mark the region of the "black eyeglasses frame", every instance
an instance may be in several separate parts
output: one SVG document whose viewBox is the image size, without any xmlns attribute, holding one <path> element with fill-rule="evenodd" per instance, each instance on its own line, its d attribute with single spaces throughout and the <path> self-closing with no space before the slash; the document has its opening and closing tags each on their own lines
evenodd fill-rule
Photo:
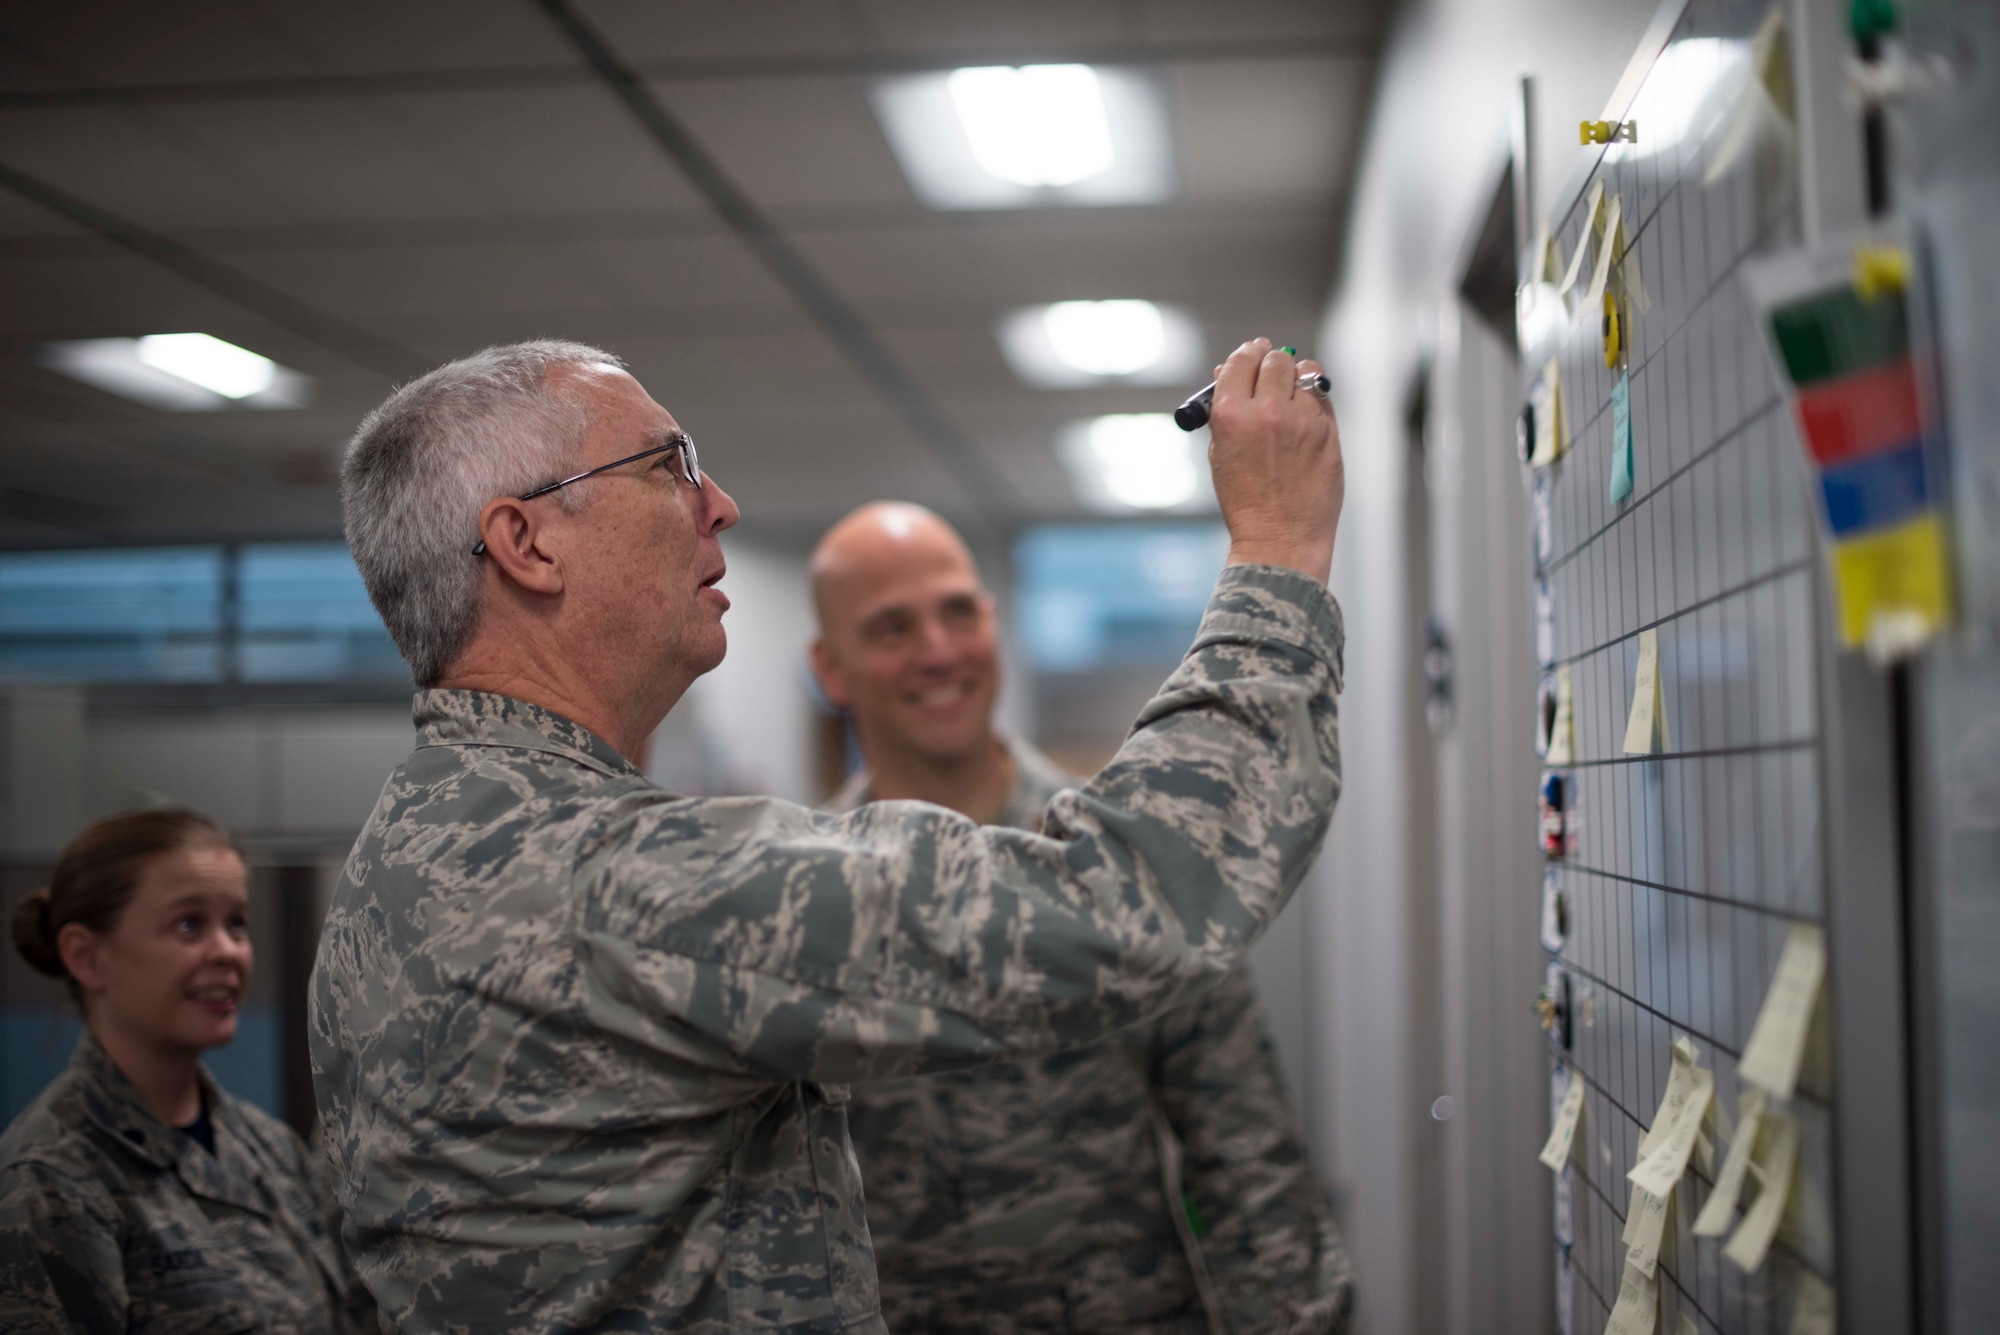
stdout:
<svg viewBox="0 0 2000 1335">
<path fill-rule="evenodd" d="M 681 451 L 682 478 L 699 490 L 702 486 L 702 475 L 693 438 L 684 432 L 663 443 L 514 497 L 518 501 L 531 500 L 627 464 L 674 450 Z M 487 552 L 483 537 L 471 549 L 471 555 L 480 556 Z"/>
</svg>

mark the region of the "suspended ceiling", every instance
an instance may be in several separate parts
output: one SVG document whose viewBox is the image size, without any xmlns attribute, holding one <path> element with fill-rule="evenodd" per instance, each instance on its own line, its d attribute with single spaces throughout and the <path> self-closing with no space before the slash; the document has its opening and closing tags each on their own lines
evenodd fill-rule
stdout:
<svg viewBox="0 0 2000 1335">
<path fill-rule="evenodd" d="M 611 347 L 701 442 L 704 460 L 743 505 L 746 529 L 800 537 L 873 496 L 912 498 L 989 532 L 1082 513 L 1051 446 L 1062 423 L 1099 412 L 1160 411 L 1179 397 L 1155 388 L 1030 389 L 1002 361 L 992 326 L 1009 307 L 1068 298 L 1141 297 L 1183 305 L 1199 317 L 1214 358 L 1253 332 L 1309 346 L 1330 286 L 1344 201 L 1384 20 L 1383 0 L 951 4 L 936 0 L 398 0 L 316 5 L 259 0 L 124 4 L 69 0 L 10 6 L 0 17 L 0 547 L 337 536 L 338 452 L 356 422 L 394 383 L 485 344 L 551 334 Z M 868 80 L 886 72 L 1072 60 L 1153 70 L 1167 87 L 1177 135 L 1178 197 L 1160 207 L 939 214 L 917 204 L 867 103 Z M 315 399 L 306 411 L 166 413 L 58 376 L 31 358 L 39 342 L 185 330 L 213 333 L 314 377 Z"/>
</svg>

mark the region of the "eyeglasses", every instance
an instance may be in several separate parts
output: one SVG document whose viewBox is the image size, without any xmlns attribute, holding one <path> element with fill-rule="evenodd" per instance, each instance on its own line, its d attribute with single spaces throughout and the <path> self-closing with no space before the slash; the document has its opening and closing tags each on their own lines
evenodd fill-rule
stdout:
<svg viewBox="0 0 2000 1335">
<path fill-rule="evenodd" d="M 702 476 L 695 444 L 690 436 L 682 433 L 667 442 L 514 497 L 520 501 L 531 500 L 597 475 L 633 462 L 672 451 L 679 451 L 682 478 L 697 489 L 702 488 Z M 470 551 L 473 556 L 485 555 L 486 543 L 481 538 Z"/>
</svg>

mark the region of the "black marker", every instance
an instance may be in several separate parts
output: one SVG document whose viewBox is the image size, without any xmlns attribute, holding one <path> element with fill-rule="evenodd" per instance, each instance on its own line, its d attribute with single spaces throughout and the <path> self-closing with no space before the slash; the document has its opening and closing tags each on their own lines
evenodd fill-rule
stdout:
<svg viewBox="0 0 2000 1335">
<path fill-rule="evenodd" d="M 1207 424 L 1216 384 L 1213 382 L 1190 397 L 1173 412 L 1174 420 L 1183 431 L 1192 432 Z M 1306 373 L 1298 376 L 1298 387 L 1325 395 L 1330 391 L 1330 380 L 1325 374 Z M 1280 349 L 1289 355 L 1295 355 L 1296 349 L 1287 347 Z"/>
</svg>

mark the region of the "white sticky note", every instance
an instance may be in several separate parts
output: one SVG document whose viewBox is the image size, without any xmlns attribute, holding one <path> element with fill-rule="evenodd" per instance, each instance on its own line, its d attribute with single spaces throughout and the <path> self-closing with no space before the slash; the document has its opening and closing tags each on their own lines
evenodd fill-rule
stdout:
<svg viewBox="0 0 2000 1335">
<path fill-rule="evenodd" d="M 1588 251 L 1592 233 L 1596 226 L 1603 196 L 1602 179 L 1594 181 L 1586 198 L 1583 227 L 1577 245 L 1559 288 L 1559 293 L 1565 295 L 1574 287 L 1580 275 L 1584 257 Z"/>
<path fill-rule="evenodd" d="M 1712 1096 L 1714 1072 L 1695 1067 L 1680 1106 L 1670 1111 L 1663 1100 L 1660 1117 L 1671 1117 L 1664 1130 L 1656 1135 L 1652 1147 L 1628 1174 L 1628 1178 L 1654 1195 L 1670 1194 L 1684 1173 L 1699 1133 L 1701 1120 Z"/>
<path fill-rule="evenodd" d="M 1656 1274 L 1663 1242 L 1670 1226 L 1674 1202 L 1674 1194 L 1656 1195 L 1635 1184 L 1630 1198 L 1625 1232 L 1629 1234 L 1626 1258 L 1627 1265 L 1639 1269 L 1650 1278 Z"/>
<path fill-rule="evenodd" d="M 1742 1054 L 1737 1073 L 1743 1081 L 1761 1087 L 1778 1099 L 1789 1099 L 1794 1093 L 1814 1010 L 1825 974 L 1825 947 L 1823 930 L 1810 924 L 1794 923 L 1790 928 L 1774 977 Z"/>
<path fill-rule="evenodd" d="M 1569 1082 L 1548 1139 L 1540 1153 L 1540 1162 L 1553 1171 L 1560 1172 L 1570 1160 L 1576 1131 L 1583 1111 L 1585 1091 L 1585 1082 L 1579 1073 L 1571 1071 Z"/>
<path fill-rule="evenodd" d="M 1835 1335 L 1835 1295 L 1831 1288 L 1811 1272 L 1801 1270 L 1794 1300 L 1793 1316 L 1788 1335 Z"/>
<path fill-rule="evenodd" d="M 1562 396 L 1559 359 L 1551 356 L 1531 392 L 1531 403 L 1534 413 L 1535 437 L 1529 463 L 1531 467 L 1540 468 L 1554 463 L 1563 452 L 1565 447 L 1562 416 Z"/>
<path fill-rule="evenodd" d="M 1559 246 L 1545 218 L 1539 225 L 1532 251 L 1531 269 L 1528 281 L 1532 283 L 1546 283 L 1555 280 L 1563 267 Z"/>
<path fill-rule="evenodd" d="M 1622 749 L 1625 754 L 1653 754 L 1657 720 L 1663 716 L 1663 699 L 1659 671 L 1658 633 L 1656 629 L 1647 629 L 1639 633 L 1639 653 L 1631 705 Z"/>
<path fill-rule="evenodd" d="M 1615 242 L 1621 224 L 1622 198 L 1614 194 L 1606 205 L 1603 238 L 1599 244 L 1590 286 L 1583 300 L 1584 311 L 1594 314 L 1600 312 L 1610 272 Z"/>
<path fill-rule="evenodd" d="M 1719 1237 L 1728 1231 L 1744 1185 L 1764 1111 L 1766 1096 L 1762 1090 L 1751 1088 L 1744 1093 L 1739 1104 L 1741 1119 L 1713 1187 L 1692 1228 L 1694 1235 L 1702 1237 Z"/>
<path fill-rule="evenodd" d="M 1571 670 L 1569 664 L 1556 668 L 1556 708 L 1546 760 L 1552 767 L 1573 764 L 1573 744 L 1574 718 Z"/>
<path fill-rule="evenodd" d="M 1637 1146 L 1637 1155 L 1642 1160 L 1670 1124 L 1669 1112 L 1682 1106 L 1692 1079 L 1692 1072 L 1697 1062 L 1696 1050 L 1690 1038 L 1683 1036 L 1670 1043 L 1670 1071 L 1666 1089 L 1650 1126 L 1642 1133 Z"/>
<path fill-rule="evenodd" d="M 1658 1324 L 1659 1289 L 1657 1275 L 1649 1276 L 1628 1265 L 1624 1269 L 1619 1292 L 1604 1335 L 1654 1335 Z"/>
<path fill-rule="evenodd" d="M 1724 1249 L 1724 1255 L 1740 1269 L 1750 1273 L 1760 1268 L 1788 1208 L 1798 1155 L 1798 1125 L 1791 1116 L 1769 1111 L 1760 1155 L 1763 1185 Z"/>
<path fill-rule="evenodd" d="M 1703 177 L 1704 188 L 1711 187 L 1729 173 L 1753 139 L 1755 131 L 1764 115 L 1787 121 L 1784 105 L 1790 96 L 1778 96 L 1782 85 L 1777 57 L 1782 49 L 1784 5 L 1772 3 L 1753 38 L 1750 49 L 1751 67 L 1756 76 L 1745 82 Z"/>
</svg>

